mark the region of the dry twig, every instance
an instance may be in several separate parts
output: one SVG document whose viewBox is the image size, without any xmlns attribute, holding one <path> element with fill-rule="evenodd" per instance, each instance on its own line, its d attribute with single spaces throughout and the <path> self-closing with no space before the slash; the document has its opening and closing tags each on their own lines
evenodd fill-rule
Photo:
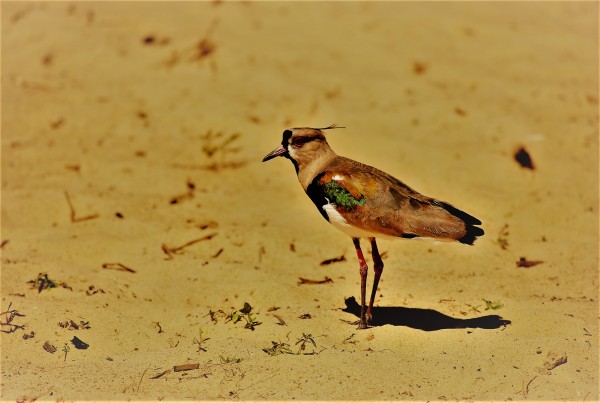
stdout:
<svg viewBox="0 0 600 403">
<path fill-rule="evenodd" d="M 320 264 L 322 266 L 328 265 L 334 263 L 345 261 L 346 261 L 345 255 L 341 255 L 341 256 L 333 258 L 323 260 Z"/>
<path fill-rule="evenodd" d="M 175 196 L 170 199 L 170 204 L 176 204 L 180 202 L 188 199 L 192 199 L 194 197 L 194 193 L 196 188 L 194 183 L 190 180 L 188 179 L 186 183 L 187 190 L 185 193 Z"/>
<path fill-rule="evenodd" d="M 196 243 L 203 241 L 212 239 L 218 233 L 213 233 L 206 236 L 188 242 L 180 246 L 176 247 L 170 247 L 165 244 L 162 244 L 161 248 L 167 256 L 166 260 L 170 260 L 174 258 L 174 255 L 182 253 L 183 249 Z"/>
<path fill-rule="evenodd" d="M 142 374 L 138 383 L 136 392 L 139 392 L 140 387 L 144 376 L 146 373 L 148 369 L 147 367 Z"/>
<path fill-rule="evenodd" d="M 171 370 L 166 370 L 150 378 L 151 379 L 158 379 L 167 374 L 171 372 Z"/>
<path fill-rule="evenodd" d="M 284 319 L 280 316 L 276 314 L 270 314 L 273 316 L 278 320 L 277 324 L 283 326 L 287 326 L 287 325 Z"/>
<path fill-rule="evenodd" d="M 175 372 L 186 371 L 197 369 L 199 368 L 199 364 L 197 363 L 195 364 L 187 364 L 177 365 L 173 367 L 173 371 Z"/>
<path fill-rule="evenodd" d="M 70 213 L 70 219 L 72 223 L 75 223 L 84 221 L 98 218 L 100 214 L 93 214 L 82 217 L 77 217 L 75 210 L 69 195 L 67 191 L 64 192 L 69 207 Z"/>
<path fill-rule="evenodd" d="M 298 283 L 298 285 L 306 284 L 311 285 L 318 284 L 333 283 L 333 280 L 330 278 L 326 276 L 323 280 L 313 280 L 300 277 Z"/>
<path fill-rule="evenodd" d="M 104 263 L 103 265 L 102 263 L 102 268 L 107 269 L 111 269 L 115 270 L 128 272 L 132 273 L 136 273 L 136 270 L 126 266 L 121 263 Z"/>
<path fill-rule="evenodd" d="M 6 311 L 1 312 L 0 315 L 4 315 L 4 320 L 0 320 L 0 325 L 2 326 L 2 330 L 0 330 L 4 333 L 12 333 L 19 329 L 24 330 L 24 326 L 11 323 L 15 317 L 21 317 L 26 315 L 20 313 L 16 310 L 11 308 L 13 302 L 10 302 Z M 8 330 L 5 330 L 4 327 L 8 327 Z"/>
</svg>

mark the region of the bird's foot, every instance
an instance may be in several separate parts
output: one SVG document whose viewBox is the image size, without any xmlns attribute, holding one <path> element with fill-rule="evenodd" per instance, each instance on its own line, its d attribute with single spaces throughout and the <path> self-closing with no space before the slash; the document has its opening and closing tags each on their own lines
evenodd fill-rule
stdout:
<svg viewBox="0 0 600 403">
<path fill-rule="evenodd" d="M 366 312 L 366 323 L 370 325 L 371 323 L 372 325 L 372 315 L 371 308 L 368 308 Z"/>
<path fill-rule="evenodd" d="M 366 322 L 367 321 L 359 321 L 357 329 L 361 330 L 362 329 L 368 329 L 369 327 Z"/>
<path fill-rule="evenodd" d="M 356 320 L 358 321 L 348 322 L 348 323 L 359 326 L 356 328 L 358 329 L 368 329 L 369 327 L 366 320 Z"/>
</svg>

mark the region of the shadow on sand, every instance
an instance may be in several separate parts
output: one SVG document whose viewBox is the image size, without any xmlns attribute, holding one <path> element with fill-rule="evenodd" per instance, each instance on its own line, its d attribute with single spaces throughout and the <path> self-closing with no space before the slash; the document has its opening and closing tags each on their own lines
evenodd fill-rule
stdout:
<svg viewBox="0 0 600 403">
<path fill-rule="evenodd" d="M 454 318 L 431 309 L 396 307 L 373 307 L 373 319 L 372 326 L 392 325 L 397 326 L 405 326 L 426 331 L 432 331 L 444 329 L 478 328 L 489 329 L 496 329 L 511 323 L 511 320 L 506 320 L 497 315 L 489 315 L 476 318 L 464 319 Z M 354 315 L 360 318 L 360 306 L 354 297 L 345 299 L 346 307 L 343 311 Z"/>
</svg>

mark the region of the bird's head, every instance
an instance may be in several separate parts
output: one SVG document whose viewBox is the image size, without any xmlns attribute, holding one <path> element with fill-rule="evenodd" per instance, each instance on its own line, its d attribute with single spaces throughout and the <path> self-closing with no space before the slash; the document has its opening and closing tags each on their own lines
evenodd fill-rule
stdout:
<svg viewBox="0 0 600 403">
<path fill-rule="evenodd" d="M 307 165 L 325 155 L 333 153 L 326 140 L 323 131 L 340 127 L 334 125 L 324 128 L 296 128 L 288 129 L 283 132 L 283 136 L 281 144 L 263 158 L 263 162 L 267 161 L 276 157 L 281 156 L 290 159 L 293 163 L 297 170 Z"/>
</svg>

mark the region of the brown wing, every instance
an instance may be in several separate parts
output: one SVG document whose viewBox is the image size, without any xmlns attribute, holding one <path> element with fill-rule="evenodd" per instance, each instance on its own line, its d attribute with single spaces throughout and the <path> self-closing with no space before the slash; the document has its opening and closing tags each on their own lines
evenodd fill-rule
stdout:
<svg viewBox="0 0 600 403">
<path fill-rule="evenodd" d="M 378 169 L 339 156 L 328 168 L 328 172 L 320 179 L 321 184 L 332 181 L 342 188 L 347 190 L 357 201 L 364 197 L 365 203 L 355 208 L 344 210 L 344 217 L 349 224 L 369 231 L 394 236 L 410 238 L 415 237 L 426 237 L 457 240 L 467 243 L 472 243 L 476 237 L 483 234 L 483 230 L 476 227 L 472 236 L 466 237 L 473 231 L 471 226 L 480 224 L 479 220 L 457 209 L 446 203 L 420 194 L 397 179 Z"/>
</svg>

